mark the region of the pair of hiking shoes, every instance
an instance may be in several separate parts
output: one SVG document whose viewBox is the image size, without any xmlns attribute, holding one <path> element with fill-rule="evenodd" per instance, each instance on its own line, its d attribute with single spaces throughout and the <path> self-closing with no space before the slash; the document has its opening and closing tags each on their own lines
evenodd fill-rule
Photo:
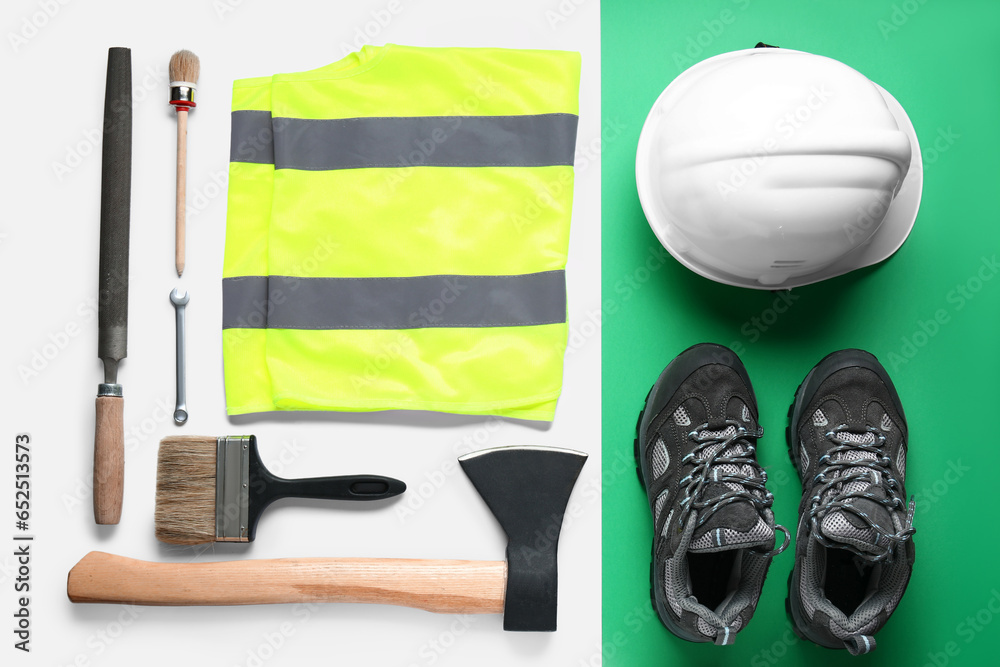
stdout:
<svg viewBox="0 0 1000 667">
<path fill-rule="evenodd" d="M 687 641 L 731 644 L 754 614 L 771 559 L 789 546 L 790 531 L 775 522 L 767 477 L 756 456 L 756 442 L 762 435 L 755 396 L 746 369 L 733 351 L 721 345 L 699 344 L 684 351 L 666 367 L 650 391 L 638 421 L 635 448 L 638 473 L 647 493 L 655 529 L 650 577 L 652 603 L 669 631 Z M 904 487 L 908 427 L 900 401 L 888 374 L 872 354 L 852 348 L 830 354 L 816 365 L 798 388 L 789 411 L 788 450 L 803 485 L 796 536 L 795 562 L 785 606 L 797 635 L 825 647 L 848 650 L 854 656 L 875 649 L 874 635 L 897 607 L 909 581 L 914 559 L 913 500 L 907 502 Z M 784 534 L 781 546 L 776 548 L 776 531 Z"/>
</svg>

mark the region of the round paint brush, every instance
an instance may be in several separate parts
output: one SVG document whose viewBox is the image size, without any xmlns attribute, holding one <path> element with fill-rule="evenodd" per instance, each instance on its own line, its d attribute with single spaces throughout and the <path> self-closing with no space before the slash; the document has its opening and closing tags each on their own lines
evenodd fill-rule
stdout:
<svg viewBox="0 0 1000 667">
<path fill-rule="evenodd" d="M 195 54 L 187 50 L 180 50 L 171 57 L 169 64 L 170 92 L 170 104 L 174 106 L 177 113 L 177 158 L 176 181 L 176 236 L 175 259 L 178 276 L 182 275 L 185 265 L 185 217 L 186 195 L 186 162 L 187 118 L 188 112 L 196 106 L 194 95 L 200 71 L 200 62 Z"/>
</svg>

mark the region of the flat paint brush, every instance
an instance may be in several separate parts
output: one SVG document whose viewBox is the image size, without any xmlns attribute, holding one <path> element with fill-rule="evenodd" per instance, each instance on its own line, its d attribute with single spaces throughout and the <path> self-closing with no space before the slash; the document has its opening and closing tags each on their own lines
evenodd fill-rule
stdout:
<svg viewBox="0 0 1000 667">
<path fill-rule="evenodd" d="M 255 436 L 170 436 L 161 441 L 158 456 L 155 520 L 155 536 L 163 542 L 188 545 L 212 542 L 249 542 L 254 540 L 257 523 L 264 509 L 278 498 L 293 497 L 341 500 L 377 500 L 400 495 L 407 488 L 401 480 L 375 475 L 356 475 L 300 479 L 284 479 L 270 474 L 259 455 Z"/>
<path fill-rule="evenodd" d="M 185 267 L 185 233 L 187 118 L 189 111 L 196 106 L 194 96 L 200 72 L 200 63 L 198 57 L 190 51 L 182 50 L 173 54 L 169 62 L 170 94 L 170 104 L 174 106 L 177 113 L 177 159 L 176 182 L 176 227 L 175 263 L 178 276 L 181 276 Z"/>
</svg>

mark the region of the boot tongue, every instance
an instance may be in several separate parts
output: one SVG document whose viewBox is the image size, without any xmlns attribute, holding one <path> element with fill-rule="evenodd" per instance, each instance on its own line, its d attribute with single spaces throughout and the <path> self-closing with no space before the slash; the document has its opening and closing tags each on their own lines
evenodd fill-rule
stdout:
<svg viewBox="0 0 1000 667">
<path fill-rule="evenodd" d="M 727 504 L 714 512 L 708 520 L 694 532 L 688 551 L 695 552 L 714 552 L 774 545 L 774 531 L 764 520 L 750 501 L 739 500 Z M 754 471 L 750 466 L 724 463 L 710 466 L 701 500 L 710 504 L 714 498 L 733 491 L 742 491 L 743 487 L 737 483 L 716 481 L 727 475 L 754 476 Z M 706 458 L 713 455 L 729 458 L 743 456 L 748 452 L 744 441 L 730 441 L 728 445 L 721 443 L 711 445 L 705 448 L 701 456 Z M 701 438 L 733 438 L 736 434 L 736 427 L 730 424 L 709 422 L 708 427 L 702 433 Z"/>
<path fill-rule="evenodd" d="M 835 510 L 827 513 L 820 522 L 819 531 L 831 542 L 853 547 L 865 554 L 884 555 L 889 541 L 882 536 L 896 533 L 890 512 L 884 505 L 872 499 L 855 497 L 848 500 L 846 504 L 854 510 Z M 835 472 L 831 478 L 864 475 L 846 483 L 834 483 L 827 490 L 821 502 L 826 503 L 849 494 L 869 494 L 880 500 L 886 497 L 881 478 L 882 473 L 865 466 L 851 466 Z M 849 461 L 878 460 L 878 454 L 861 450 L 852 450 L 834 455 L 834 460 Z M 872 433 L 843 432 L 838 435 L 842 440 L 859 444 L 874 444 L 875 438 Z M 877 528 L 872 528 L 857 513 L 864 513 Z"/>
<path fill-rule="evenodd" d="M 772 549 L 775 541 L 774 531 L 748 501 L 739 501 L 730 504 L 720 510 L 703 526 L 696 530 L 688 551 L 697 553 L 718 552 L 730 550 L 764 547 Z"/>
</svg>

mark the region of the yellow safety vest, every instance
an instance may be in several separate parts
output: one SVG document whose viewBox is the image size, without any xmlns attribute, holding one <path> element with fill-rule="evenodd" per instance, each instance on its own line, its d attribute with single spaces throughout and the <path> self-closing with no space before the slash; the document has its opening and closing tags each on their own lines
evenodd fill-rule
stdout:
<svg viewBox="0 0 1000 667">
<path fill-rule="evenodd" d="M 551 420 L 560 391 L 567 333 L 565 276 L 572 197 L 580 63 L 579 53 L 553 51 L 385 46 L 364 48 L 331 65 L 313 71 L 234 81 L 231 154 L 223 291 L 223 343 L 228 414 L 281 410 L 425 410 Z"/>
</svg>

